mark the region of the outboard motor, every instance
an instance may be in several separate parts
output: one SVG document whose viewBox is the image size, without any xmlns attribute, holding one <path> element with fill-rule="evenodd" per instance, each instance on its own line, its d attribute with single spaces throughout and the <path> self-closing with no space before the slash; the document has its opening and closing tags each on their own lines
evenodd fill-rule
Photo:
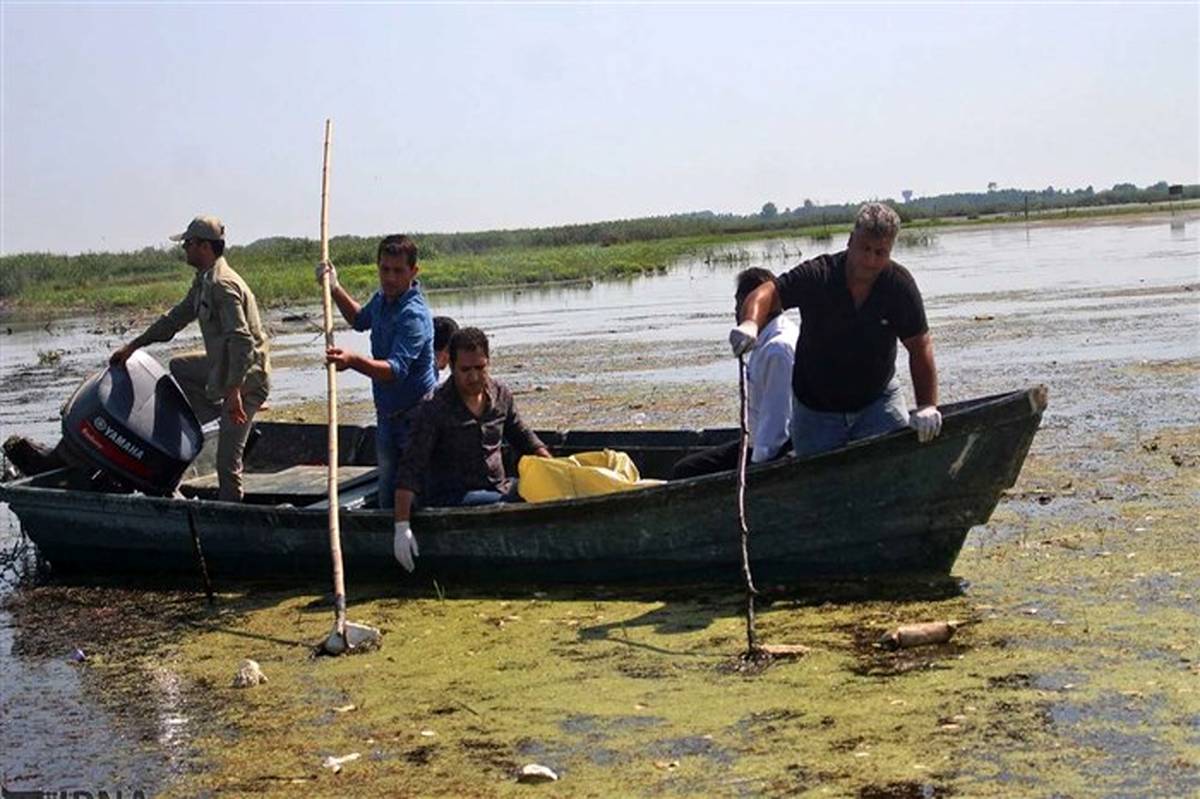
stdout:
<svg viewBox="0 0 1200 799">
<path fill-rule="evenodd" d="M 201 427 L 184 394 L 173 378 L 152 356 L 137 349 L 122 367 L 110 367 L 88 378 L 76 391 L 64 407 L 62 419 L 63 439 L 69 453 L 125 483 L 148 494 L 169 495 L 173 493 L 186 469 L 199 454 L 204 442 Z"/>
</svg>

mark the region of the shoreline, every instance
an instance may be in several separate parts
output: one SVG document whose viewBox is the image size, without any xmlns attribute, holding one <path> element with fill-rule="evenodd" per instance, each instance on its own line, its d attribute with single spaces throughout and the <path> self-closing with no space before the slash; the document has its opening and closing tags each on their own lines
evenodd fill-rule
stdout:
<svg viewBox="0 0 1200 799">
<path fill-rule="evenodd" d="M 558 247 L 528 247 L 488 250 L 479 255 L 439 257 L 421 261 L 428 294 L 489 292 L 574 285 L 661 273 L 680 260 L 714 249 L 746 242 L 793 238 L 830 240 L 850 231 L 846 224 L 817 227 L 788 228 L 719 235 L 668 238 L 611 245 L 573 245 Z M 189 275 L 181 270 L 139 276 L 139 285 L 125 287 L 112 282 L 92 287 L 76 288 L 53 291 L 45 278 L 24 288 L 14 297 L 0 298 L 0 324 L 26 324 L 92 313 L 103 319 L 128 312 L 152 314 L 148 306 L 168 306 L 186 291 Z M 1012 225 L 1082 227 L 1118 220 L 1145 222 L 1171 217 L 1192 218 L 1200 208 L 1200 201 L 1183 201 L 1165 209 L 1162 203 L 1052 210 L 1033 213 L 1027 220 L 1021 212 L 976 218 L 961 217 L 911 221 L 902 227 L 901 236 L 908 232 L 921 234 Z M 263 310 L 285 309 L 314 300 L 308 262 L 251 263 L 244 267 L 233 264 L 250 284 L 260 284 L 256 292 Z M 352 264 L 339 267 L 348 290 L 361 293 L 374 290 L 375 277 L 372 265 Z"/>
</svg>

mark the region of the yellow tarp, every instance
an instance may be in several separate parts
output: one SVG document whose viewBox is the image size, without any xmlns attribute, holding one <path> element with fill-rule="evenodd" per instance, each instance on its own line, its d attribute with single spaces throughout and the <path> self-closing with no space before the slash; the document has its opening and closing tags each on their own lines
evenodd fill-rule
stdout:
<svg viewBox="0 0 1200 799">
<path fill-rule="evenodd" d="M 522 457 L 518 465 L 519 480 L 518 492 L 525 501 L 533 503 L 599 495 L 662 484 L 663 480 L 641 479 L 636 467 L 625 452 L 606 450 L 580 453 L 569 457 L 556 458 Z"/>
</svg>

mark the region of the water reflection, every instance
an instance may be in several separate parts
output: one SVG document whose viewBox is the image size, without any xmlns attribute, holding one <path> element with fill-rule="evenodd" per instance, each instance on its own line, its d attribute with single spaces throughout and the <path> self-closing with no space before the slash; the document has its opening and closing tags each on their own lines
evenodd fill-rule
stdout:
<svg viewBox="0 0 1200 799">
<path fill-rule="evenodd" d="M 162 667 L 155 667 L 150 674 L 153 688 L 155 713 L 158 730 L 156 741 L 161 748 L 160 753 L 167 755 L 167 768 L 173 774 L 182 773 L 183 757 L 190 738 L 190 717 L 185 711 L 185 705 L 181 681 L 177 673 Z"/>
</svg>

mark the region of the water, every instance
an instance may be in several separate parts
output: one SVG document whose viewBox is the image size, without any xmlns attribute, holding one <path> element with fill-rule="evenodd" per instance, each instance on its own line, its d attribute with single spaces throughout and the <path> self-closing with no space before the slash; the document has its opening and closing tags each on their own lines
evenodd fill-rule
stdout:
<svg viewBox="0 0 1200 799">
<path fill-rule="evenodd" d="M 1051 407 L 1036 446 L 1102 428 L 1120 400 L 1088 392 L 1088 383 L 1139 364 L 1200 359 L 1200 244 L 1200 215 L 1185 218 L 1106 221 L 1070 226 L 1008 226 L 939 232 L 929 246 L 897 246 L 894 257 L 913 272 L 924 294 L 937 348 L 943 402 L 1038 382 L 1052 383 Z M 684 260 L 663 275 L 567 286 L 433 294 L 433 310 L 488 331 L 496 351 L 622 346 L 636 352 L 680 352 L 675 363 L 605 373 L 604 380 L 735 383 L 724 341 L 732 320 L 733 276 L 747 266 L 764 265 L 778 272 L 797 262 L 797 249 L 809 257 L 843 242 L 821 243 L 803 238 L 731 245 L 723 250 L 735 260 Z M 152 714 L 160 741 L 160 758 L 149 757 L 90 695 L 80 671 L 66 664 L 66 652 L 42 656 L 13 653 L 19 631 L 9 613 L 0 612 L 0 745 L 6 769 L 42 764 L 41 784 L 55 784 L 72 775 L 72 762 L 86 762 L 97 784 L 119 785 L 133 762 L 139 774 L 155 778 L 172 771 L 171 754 L 188 745 L 188 720 L 173 703 L 169 675 L 159 681 Z M 85 376 L 103 365 L 106 355 L 137 332 L 86 319 L 63 319 L 45 323 L 0 324 L 0 439 L 18 433 L 51 444 L 58 436 L 60 405 Z M 276 365 L 272 403 L 280 408 L 322 396 L 324 389 L 320 334 L 309 326 L 284 324 L 276 312 L 270 316 Z M 1185 401 L 1147 408 L 1139 417 L 1144 424 L 1194 424 L 1194 409 Z M 340 379 L 342 399 L 369 400 L 369 381 L 349 372 Z M 0 504 L 0 552 L 11 548 L 20 534 L 15 518 Z M 158 357 L 201 346 L 194 326 L 170 345 L 151 349 Z M 341 331 L 338 342 L 361 351 L 369 348 L 366 335 Z M 64 722 L 71 731 L 72 759 L 57 756 Z M 547 381 L 593 380 L 589 374 L 550 374 Z M 1196 396 L 1194 369 L 1181 378 Z"/>
<path fill-rule="evenodd" d="M 1088 362 L 1186 359 L 1200 356 L 1200 328 L 1196 324 L 1200 292 L 1182 290 L 1200 281 L 1200 214 L 1185 217 L 1100 221 L 1070 226 L 1001 226 L 938 232 L 929 246 L 898 243 L 893 256 L 913 273 L 924 295 L 943 380 L 966 366 L 1038 364 L 1047 360 Z M 739 261 L 685 259 L 662 275 L 562 286 L 432 294 L 433 311 L 487 331 L 495 349 L 619 343 L 635 351 L 708 344 L 702 357 L 683 359 L 669 368 L 631 369 L 620 376 L 650 381 L 730 381 L 732 372 L 724 355 L 724 342 L 732 317 L 733 276 L 747 266 L 765 266 L 779 273 L 798 261 L 843 244 L 800 238 L 740 243 L 715 250 Z M 87 319 L 65 319 L 49 322 L 6 323 L 11 334 L 0 328 L 0 439 L 18 433 L 49 444 L 58 438 L 60 406 L 86 375 L 103 366 L 107 354 L 137 333 Z M 280 408 L 324 395 L 321 333 L 310 326 L 282 325 L 276 312 L 271 316 L 274 369 L 271 402 Z M 370 383 L 365 377 L 349 371 L 339 377 L 339 396 L 343 401 L 370 400 Z M 164 360 L 169 353 L 202 347 L 194 324 L 169 344 L 149 349 Z M 370 349 L 366 333 L 339 331 L 339 344 L 363 351 Z M 1030 326 L 1028 337 L 986 335 L 992 324 Z M 11 518 L 0 508 L 0 546 L 15 533 Z M 588 380 L 588 375 L 550 375 L 550 380 Z"/>
</svg>

